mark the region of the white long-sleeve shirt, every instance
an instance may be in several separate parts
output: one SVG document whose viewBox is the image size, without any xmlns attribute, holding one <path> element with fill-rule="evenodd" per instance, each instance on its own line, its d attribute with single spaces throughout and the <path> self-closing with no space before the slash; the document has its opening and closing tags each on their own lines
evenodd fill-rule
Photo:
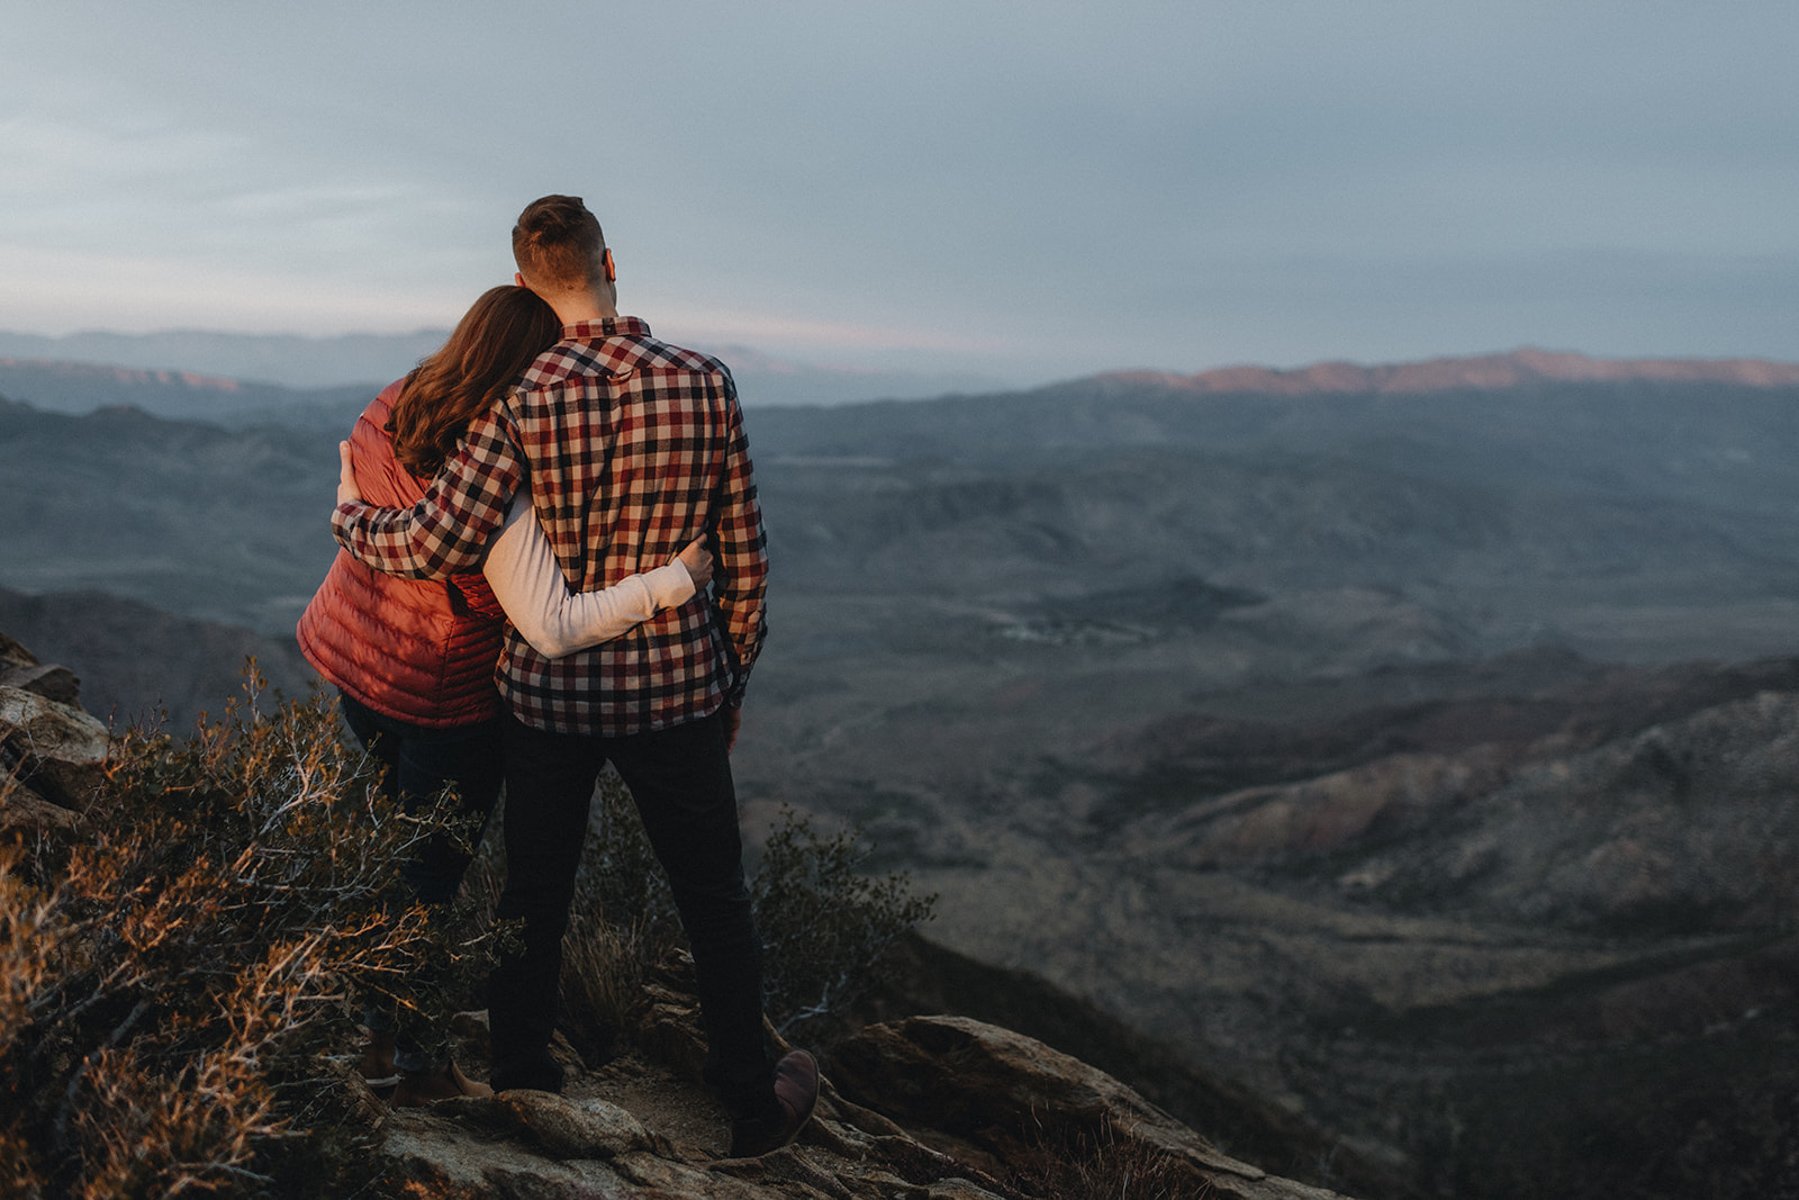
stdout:
<svg viewBox="0 0 1799 1200">
<path fill-rule="evenodd" d="M 572 594 L 549 542 L 537 520 L 529 491 L 519 492 L 502 527 L 489 544 L 482 572 L 512 625 L 534 650 L 547 657 L 560 657 L 615 638 L 660 611 L 686 602 L 697 588 L 680 559 L 647 572 L 631 575 L 599 591 Z"/>
</svg>

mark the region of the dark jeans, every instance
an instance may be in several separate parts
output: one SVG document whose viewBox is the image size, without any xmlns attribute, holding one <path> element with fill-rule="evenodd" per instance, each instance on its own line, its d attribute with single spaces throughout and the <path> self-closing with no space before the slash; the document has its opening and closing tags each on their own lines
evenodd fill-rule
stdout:
<svg viewBox="0 0 1799 1200">
<path fill-rule="evenodd" d="M 422 727 L 373 711 L 345 694 L 340 697 L 345 720 L 363 745 L 386 765 L 382 787 L 409 814 L 430 803 L 448 784 L 456 787 L 460 810 L 484 823 L 496 801 L 502 779 L 501 719 L 445 728 Z M 430 904 L 448 903 L 454 896 L 471 859 L 452 837 L 439 835 L 428 840 L 417 858 L 401 864 L 400 871 L 420 901 Z"/>
<path fill-rule="evenodd" d="M 765 1113 L 772 1098 L 772 1057 L 764 1038 L 760 954 L 745 877 L 723 713 L 658 731 L 617 738 L 547 733 L 504 718 L 507 802 L 503 811 L 508 874 L 498 911 L 501 918 L 524 918 L 523 953 L 502 959 L 492 978 L 489 1000 L 496 1078 L 514 1068 L 527 1078 L 544 1059 L 555 1022 L 563 939 L 598 773 L 610 760 L 630 791 L 654 850 L 668 877 L 695 962 L 700 1005 L 709 1045 L 706 1074 L 735 1116 Z"/>
<path fill-rule="evenodd" d="M 410 814 L 431 803 L 448 786 L 454 785 L 461 810 L 484 825 L 497 799 L 502 777 L 500 719 L 446 728 L 423 727 L 381 714 L 340 693 L 344 719 L 365 748 L 386 765 L 381 787 Z M 454 898 L 471 858 L 453 837 L 440 833 L 426 840 L 416 856 L 399 864 L 399 871 L 417 899 L 428 904 L 445 904 Z M 400 1030 L 395 1066 L 404 1071 L 430 1071 L 447 1063 L 444 1030 L 435 1026 Z M 364 1012 L 365 1023 L 374 1030 L 393 1030 L 395 1017 L 386 1008 L 370 1004 Z M 479 829 L 470 832 L 470 842 L 478 841 Z"/>
</svg>

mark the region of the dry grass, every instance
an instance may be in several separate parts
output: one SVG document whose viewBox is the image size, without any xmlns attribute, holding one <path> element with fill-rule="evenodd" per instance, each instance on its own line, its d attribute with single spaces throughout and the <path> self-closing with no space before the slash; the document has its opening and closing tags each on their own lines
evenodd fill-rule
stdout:
<svg viewBox="0 0 1799 1200">
<path fill-rule="evenodd" d="M 489 922 L 497 886 L 494 848 L 487 848 L 454 906 L 432 910 L 411 902 L 397 868 L 421 840 L 454 826 L 448 799 L 422 818 L 406 817 L 375 788 L 375 764 L 345 744 L 330 700 L 267 705 L 253 675 L 243 701 L 184 740 L 153 730 L 130 730 L 117 745 L 82 839 L 0 845 L 0 1196 L 346 1195 L 373 1184 L 372 1133 L 322 1058 L 353 1043 L 361 1002 L 381 996 L 420 1028 L 469 1003 L 507 931 Z M 603 785 L 568 942 L 566 1027 L 599 1058 L 631 1017 L 647 969 L 679 941 L 679 921 L 627 793 L 613 779 Z M 820 839 L 792 820 L 775 837 L 755 885 L 763 928 L 779 957 L 823 971 L 777 992 L 780 1016 L 825 1013 L 901 926 L 929 911 L 895 879 L 862 881 L 852 838 Z"/>
<path fill-rule="evenodd" d="M 610 1058 L 618 1038 L 629 1029 L 648 969 L 682 941 L 678 916 L 663 874 L 645 835 L 629 794 L 615 774 L 603 775 L 596 794 L 564 946 L 561 1029 L 587 1062 L 597 1064 Z"/>
<path fill-rule="evenodd" d="M 134 729 L 121 740 L 89 812 L 93 834 L 84 840 L 0 848 L 0 1164 L 0 1186 L 7 1194 L 118 1197 L 200 1194 L 329 1194 L 348 1189 L 357 1127 L 319 1066 L 322 1052 L 343 1047 L 353 1036 L 352 996 L 387 995 L 409 1020 L 426 1020 L 445 1010 L 485 963 L 492 935 L 472 928 L 465 906 L 435 912 L 408 903 L 396 867 L 418 840 L 443 827 L 447 805 L 425 819 L 409 819 L 381 799 L 368 761 L 341 741 L 334 706 L 326 701 L 265 705 L 253 674 L 245 700 L 186 740 Z"/>
<path fill-rule="evenodd" d="M 1213 1186 L 1188 1162 L 1138 1140 L 1120 1135 L 1110 1123 L 1102 1123 L 1096 1131 L 1053 1134 L 1033 1129 L 1018 1147 L 1010 1148 L 1005 1158 L 1012 1167 L 1008 1182 L 1027 1194 L 1062 1200 L 1204 1200 L 1214 1194 Z"/>
</svg>

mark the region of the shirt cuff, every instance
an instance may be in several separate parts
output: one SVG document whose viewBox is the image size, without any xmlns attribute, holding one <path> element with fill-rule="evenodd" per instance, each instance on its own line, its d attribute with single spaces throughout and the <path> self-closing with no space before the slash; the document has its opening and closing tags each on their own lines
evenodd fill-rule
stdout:
<svg viewBox="0 0 1799 1200">
<path fill-rule="evenodd" d="M 677 559 L 666 565 L 643 573 L 643 579 L 648 587 L 657 611 L 679 606 L 691 598 L 698 590 L 684 563 Z"/>
<path fill-rule="evenodd" d="M 359 515 L 362 505 L 356 502 L 345 502 L 335 505 L 330 521 L 331 527 L 335 539 L 347 549 L 349 545 L 347 531 L 351 521 Z"/>
</svg>

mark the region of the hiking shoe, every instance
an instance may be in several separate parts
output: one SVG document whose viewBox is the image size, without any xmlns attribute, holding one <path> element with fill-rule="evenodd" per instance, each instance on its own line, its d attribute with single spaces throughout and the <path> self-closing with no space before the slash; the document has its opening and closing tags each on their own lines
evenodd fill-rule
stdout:
<svg viewBox="0 0 1799 1200">
<path fill-rule="evenodd" d="M 783 1056 L 774 1067 L 773 1106 L 770 1112 L 763 1116 L 733 1120 L 730 1156 L 734 1158 L 759 1157 L 790 1144 L 813 1114 L 819 1091 L 819 1074 L 816 1060 L 805 1050 L 795 1050 Z"/>
<path fill-rule="evenodd" d="M 466 1077 L 452 1061 L 440 1070 L 424 1072 L 402 1071 L 390 1101 L 392 1107 L 422 1107 L 443 1099 L 466 1096 L 484 1098 L 493 1095 L 493 1089 L 488 1085 Z"/>
</svg>

